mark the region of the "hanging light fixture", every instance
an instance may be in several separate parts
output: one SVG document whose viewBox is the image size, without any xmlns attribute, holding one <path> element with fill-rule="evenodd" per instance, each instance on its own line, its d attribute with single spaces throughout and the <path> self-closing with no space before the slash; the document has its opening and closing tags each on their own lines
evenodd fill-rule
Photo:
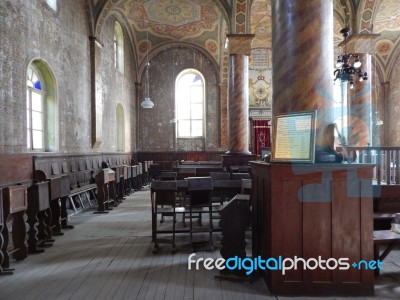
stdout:
<svg viewBox="0 0 400 300">
<path fill-rule="evenodd" d="M 154 103 L 151 101 L 149 93 L 149 69 L 150 65 L 148 55 L 149 49 L 148 30 L 146 32 L 147 45 L 146 48 L 146 62 L 145 71 L 144 90 L 144 99 L 141 104 L 141 105 L 143 108 L 147 108 L 149 109 L 154 107 Z"/>
<path fill-rule="evenodd" d="M 145 87 L 144 86 L 145 96 L 143 102 L 142 100 L 141 106 L 144 108 L 152 108 L 154 107 L 154 103 L 151 100 L 149 94 L 149 67 L 150 65 L 148 61 L 146 65 L 145 76 L 145 83 L 144 81 Z"/>
<path fill-rule="evenodd" d="M 347 45 L 346 41 L 351 29 L 347 27 L 340 31 L 344 38 L 344 53 L 338 56 L 336 64 L 336 69 L 334 72 L 335 78 L 334 80 L 340 79 L 343 82 L 349 82 L 351 90 L 354 88 L 354 84 L 355 76 L 358 76 L 358 80 L 361 82 L 368 79 L 367 73 L 361 70 L 361 62 L 358 54 L 350 53 L 346 53 L 346 45 Z"/>
</svg>

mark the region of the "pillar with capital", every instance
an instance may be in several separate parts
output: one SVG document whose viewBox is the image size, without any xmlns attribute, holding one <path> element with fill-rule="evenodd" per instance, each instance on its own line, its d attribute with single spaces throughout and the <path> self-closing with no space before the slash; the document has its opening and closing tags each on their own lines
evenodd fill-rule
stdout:
<svg viewBox="0 0 400 300">
<path fill-rule="evenodd" d="M 283 113 L 316 110 L 317 115 L 316 147 L 325 148 L 329 146 L 326 136 L 326 131 L 328 124 L 333 123 L 333 42 L 333 0 L 278 0 L 272 2 L 272 18 L 273 38 L 272 42 L 273 56 L 273 98 L 272 111 L 273 117 Z"/>
<path fill-rule="evenodd" d="M 348 125 L 349 127 L 349 145 L 364 147 L 371 143 L 372 139 L 371 135 L 372 129 L 372 113 L 377 109 L 372 107 L 371 60 L 371 53 L 374 53 L 376 40 L 379 35 L 375 34 L 352 34 L 345 41 L 340 44 L 341 47 L 345 47 L 347 53 L 353 53 L 359 56 L 361 63 L 361 70 L 368 74 L 369 79 L 360 82 L 358 76 L 355 76 L 354 81 L 354 88 L 349 89 L 348 99 L 349 107 Z"/>
<path fill-rule="evenodd" d="M 227 37 L 229 41 L 229 76 L 228 99 L 228 133 L 229 137 L 228 146 L 228 152 L 222 156 L 223 165 L 227 166 L 244 163 L 255 158 L 248 150 L 249 139 L 248 128 L 249 117 L 248 117 L 249 79 L 248 75 L 249 63 L 249 56 L 251 53 L 251 43 L 254 37 L 254 34 L 228 34 Z"/>
</svg>

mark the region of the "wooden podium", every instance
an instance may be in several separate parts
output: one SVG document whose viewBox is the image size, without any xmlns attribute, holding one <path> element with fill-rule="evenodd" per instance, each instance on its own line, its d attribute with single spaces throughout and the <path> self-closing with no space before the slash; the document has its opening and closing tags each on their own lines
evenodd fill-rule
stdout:
<svg viewBox="0 0 400 300">
<path fill-rule="evenodd" d="M 284 259 L 298 257 L 306 259 L 312 258 L 331 259 L 348 258 L 349 268 L 345 270 L 322 268 L 304 270 L 301 262 L 297 270 L 288 270 L 284 276 L 280 270 L 266 270 L 261 272 L 273 294 L 286 295 L 372 295 L 374 291 L 374 271 L 356 268 L 350 265 L 361 260 L 369 261 L 374 258 L 373 251 L 372 165 L 348 164 L 292 164 L 251 162 L 252 186 L 253 257 Z M 329 265 L 334 266 L 333 259 Z"/>
<path fill-rule="evenodd" d="M 113 203 L 115 199 L 114 197 L 115 195 L 114 185 L 116 178 L 115 174 L 116 174 L 113 170 L 109 168 L 105 168 L 98 173 L 95 178 L 97 186 L 97 193 L 98 209 L 95 213 L 108 213 L 108 210 L 112 210 L 112 207 L 110 207 L 110 203 Z"/>
</svg>

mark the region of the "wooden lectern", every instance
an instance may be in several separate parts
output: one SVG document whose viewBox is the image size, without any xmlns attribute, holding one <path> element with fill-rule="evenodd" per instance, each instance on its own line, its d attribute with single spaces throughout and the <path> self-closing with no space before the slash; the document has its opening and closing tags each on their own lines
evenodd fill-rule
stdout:
<svg viewBox="0 0 400 300">
<path fill-rule="evenodd" d="M 352 264 L 364 259 L 367 263 L 374 258 L 373 251 L 372 165 L 331 163 L 321 164 L 267 163 L 251 162 L 252 186 L 253 257 L 259 256 L 263 259 L 296 258 L 330 260 L 331 269 L 318 267 L 312 269 L 314 265 L 310 259 L 311 267 L 304 270 L 303 264 L 299 264 L 297 270 L 287 270 L 283 275 L 281 270 L 266 269 L 262 273 L 272 294 L 281 295 L 372 295 L 374 291 L 374 270 L 364 268 L 353 267 Z M 341 258 L 348 258 L 349 268 L 344 270 L 335 267 L 335 261 Z"/>
</svg>

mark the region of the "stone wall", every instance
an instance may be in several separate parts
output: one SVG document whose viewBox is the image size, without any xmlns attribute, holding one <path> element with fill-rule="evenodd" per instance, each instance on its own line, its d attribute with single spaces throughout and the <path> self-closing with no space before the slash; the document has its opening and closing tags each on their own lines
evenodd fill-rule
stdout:
<svg viewBox="0 0 400 300">
<path fill-rule="evenodd" d="M 56 83 L 56 97 L 58 104 L 57 120 L 59 136 L 58 151 L 62 153 L 104 152 L 116 150 L 116 104 L 122 103 L 125 114 L 125 151 L 132 151 L 135 147 L 135 105 L 133 58 L 127 38 L 125 36 L 125 74 L 118 74 L 114 67 L 113 58 L 113 20 L 109 19 L 102 30 L 103 47 L 102 52 L 102 73 L 104 85 L 103 92 L 104 98 L 103 141 L 98 149 L 91 148 L 91 115 L 89 25 L 85 0 L 58 1 L 57 11 L 50 8 L 45 1 L 3 0 L 0 5 L 0 153 L 26 152 L 26 72 L 29 64 L 34 60 L 39 59 L 45 63 L 53 75 Z"/>
<path fill-rule="evenodd" d="M 124 29 L 124 58 L 125 62 L 124 69 L 124 73 L 122 73 L 115 68 L 114 57 L 114 44 L 113 44 L 115 17 L 110 17 L 103 25 L 101 36 L 101 41 L 104 45 L 101 51 L 101 74 L 96 74 L 96 76 L 101 76 L 103 86 L 102 90 L 104 103 L 103 112 L 103 125 L 102 130 L 103 134 L 101 147 L 102 151 L 116 151 L 117 142 L 116 105 L 121 102 L 124 110 L 125 128 L 125 152 L 135 151 L 136 145 L 136 134 L 135 130 L 136 126 L 135 82 L 137 81 L 136 76 L 132 50 L 128 37 Z"/>
<path fill-rule="evenodd" d="M 146 109 L 140 108 L 140 141 L 139 150 L 145 151 L 148 150 L 168 150 L 204 151 L 219 150 L 220 146 L 220 102 L 219 97 L 218 74 L 210 60 L 198 51 L 191 49 L 179 47 L 174 47 L 161 52 L 150 60 L 150 67 L 149 71 L 150 83 L 150 97 L 155 105 L 153 109 Z M 175 79 L 180 72 L 189 68 L 196 69 L 202 73 L 205 79 L 206 85 L 206 112 L 205 139 L 187 139 L 176 142 L 175 123 Z M 143 100 L 143 94 L 139 98 Z"/>
</svg>

